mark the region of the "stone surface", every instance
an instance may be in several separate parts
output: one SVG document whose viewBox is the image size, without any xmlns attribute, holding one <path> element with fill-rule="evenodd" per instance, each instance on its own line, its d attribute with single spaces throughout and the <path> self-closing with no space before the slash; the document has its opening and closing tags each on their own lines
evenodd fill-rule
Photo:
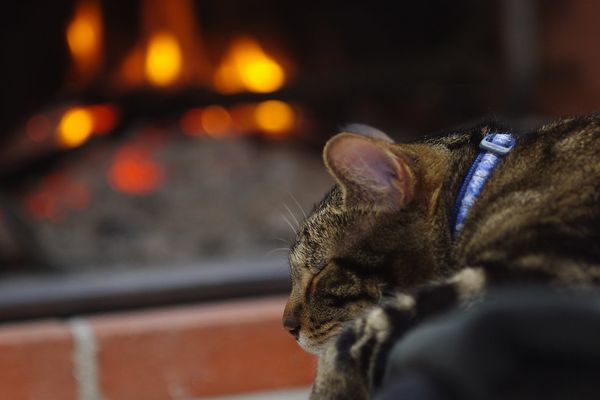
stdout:
<svg viewBox="0 0 600 400">
<path fill-rule="evenodd" d="M 38 199 L 49 195 L 47 206 L 56 210 L 53 218 L 32 218 L 33 227 L 47 257 L 58 268 L 67 271 L 140 267 L 246 257 L 259 258 L 278 248 L 286 247 L 293 234 L 285 218 L 293 225 L 304 216 L 295 200 L 308 212 L 314 202 L 324 195 L 333 182 L 324 169 L 318 151 L 311 151 L 283 141 L 267 142 L 244 138 L 228 139 L 194 138 L 152 131 L 148 133 L 142 127 L 124 141 L 105 141 L 83 149 L 40 181 L 31 183 L 27 196 Z M 113 189 L 107 176 L 116 155 L 125 146 L 144 149 L 145 153 L 163 172 L 164 178 L 156 190 L 143 194 L 129 194 Z M 79 209 L 72 208 L 75 187 L 89 192 L 89 203 Z"/>
</svg>

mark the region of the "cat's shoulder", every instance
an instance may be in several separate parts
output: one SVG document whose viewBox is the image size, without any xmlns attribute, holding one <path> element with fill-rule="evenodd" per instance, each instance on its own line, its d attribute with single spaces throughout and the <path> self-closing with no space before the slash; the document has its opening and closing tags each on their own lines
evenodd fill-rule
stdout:
<svg viewBox="0 0 600 400">
<path fill-rule="evenodd" d="M 450 149 L 458 148 L 471 145 L 478 145 L 484 136 L 491 132 L 515 132 L 514 126 L 507 121 L 495 116 L 487 116 L 474 121 L 468 122 L 452 128 L 432 132 L 424 137 L 423 142 L 432 145 L 442 145 Z"/>
<path fill-rule="evenodd" d="M 510 132 L 520 142 L 560 139 L 566 136 L 584 134 L 599 137 L 600 127 L 600 112 L 583 115 L 559 118 L 549 121 L 527 126 L 494 116 L 488 116 L 473 122 L 468 123 L 449 129 L 434 132 L 423 139 L 425 143 L 436 145 L 442 145 L 450 149 L 460 148 L 467 146 L 477 146 L 486 134 L 493 132 Z"/>
</svg>

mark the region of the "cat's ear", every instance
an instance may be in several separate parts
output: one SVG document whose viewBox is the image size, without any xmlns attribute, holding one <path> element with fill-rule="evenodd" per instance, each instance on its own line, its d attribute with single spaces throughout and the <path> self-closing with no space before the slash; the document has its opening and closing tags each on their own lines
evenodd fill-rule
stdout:
<svg viewBox="0 0 600 400">
<path fill-rule="evenodd" d="M 379 211 L 395 211 L 403 208 L 411 201 L 414 195 L 415 177 L 407 161 L 393 151 L 389 143 L 350 133 L 342 133 L 335 136 L 327 142 L 324 151 L 324 160 L 327 167 L 342 189 L 344 194 L 344 201 L 347 206 L 367 207 Z"/>
<path fill-rule="evenodd" d="M 393 143 L 394 141 L 386 134 L 380 130 L 371 126 L 363 124 L 357 123 L 353 123 L 347 125 L 342 128 L 341 132 L 351 133 L 363 136 L 370 137 L 377 140 L 381 140 L 385 142 Z"/>
</svg>

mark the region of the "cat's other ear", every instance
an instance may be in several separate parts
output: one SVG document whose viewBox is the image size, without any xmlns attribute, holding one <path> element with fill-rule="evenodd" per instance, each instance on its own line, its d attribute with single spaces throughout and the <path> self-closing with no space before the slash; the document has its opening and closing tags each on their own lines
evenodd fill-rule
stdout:
<svg viewBox="0 0 600 400">
<path fill-rule="evenodd" d="M 341 129 L 341 132 L 350 133 L 373 138 L 373 139 L 380 140 L 390 143 L 394 143 L 394 140 L 390 138 L 387 134 L 378 129 L 368 125 L 357 123 L 353 123 L 345 126 Z"/>
<path fill-rule="evenodd" d="M 414 197 L 415 178 L 414 174 L 406 160 L 396 153 L 388 143 L 349 133 L 341 133 L 329 140 L 324 149 L 324 159 L 326 166 L 343 190 L 345 206 L 365 207 L 379 211 L 396 211 L 406 206 Z"/>
</svg>

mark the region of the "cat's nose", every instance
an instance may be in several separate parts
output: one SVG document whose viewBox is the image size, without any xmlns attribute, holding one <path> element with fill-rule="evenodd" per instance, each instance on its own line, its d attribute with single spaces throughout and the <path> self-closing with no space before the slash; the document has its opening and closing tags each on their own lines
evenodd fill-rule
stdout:
<svg viewBox="0 0 600 400">
<path fill-rule="evenodd" d="M 286 318 L 283 322 L 284 327 L 289 333 L 293 335 L 295 339 L 298 339 L 300 330 L 300 324 L 298 320 L 293 318 Z"/>
</svg>

